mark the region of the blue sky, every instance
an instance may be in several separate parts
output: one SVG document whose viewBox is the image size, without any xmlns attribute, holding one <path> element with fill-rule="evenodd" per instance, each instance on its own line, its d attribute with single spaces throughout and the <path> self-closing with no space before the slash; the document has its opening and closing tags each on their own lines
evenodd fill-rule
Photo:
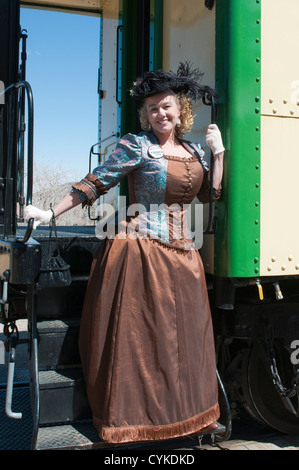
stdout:
<svg viewBox="0 0 299 470">
<path fill-rule="evenodd" d="M 85 175 L 88 170 L 89 148 L 98 140 L 98 101 L 97 86 L 99 55 L 99 18 L 71 14 L 21 8 L 21 28 L 27 30 L 27 67 L 26 79 L 32 87 L 34 100 L 34 161 L 37 166 L 63 170 L 69 182 Z"/>
</svg>

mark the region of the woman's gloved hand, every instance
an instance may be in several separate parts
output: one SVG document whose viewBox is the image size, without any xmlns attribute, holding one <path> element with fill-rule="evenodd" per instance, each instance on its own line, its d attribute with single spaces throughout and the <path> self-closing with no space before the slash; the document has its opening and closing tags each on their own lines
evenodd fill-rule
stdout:
<svg viewBox="0 0 299 470">
<path fill-rule="evenodd" d="M 53 216 L 53 213 L 51 209 L 45 211 L 37 208 L 31 205 L 29 205 L 25 208 L 24 213 L 25 222 L 32 218 L 34 218 L 34 222 L 33 229 L 37 229 L 35 228 L 40 225 L 45 225 L 49 224 Z"/>
<path fill-rule="evenodd" d="M 215 156 L 220 153 L 224 152 L 225 149 L 223 145 L 221 133 L 217 125 L 215 124 L 210 124 L 208 127 L 206 137 L 206 142 L 212 151 L 214 155 Z"/>
</svg>

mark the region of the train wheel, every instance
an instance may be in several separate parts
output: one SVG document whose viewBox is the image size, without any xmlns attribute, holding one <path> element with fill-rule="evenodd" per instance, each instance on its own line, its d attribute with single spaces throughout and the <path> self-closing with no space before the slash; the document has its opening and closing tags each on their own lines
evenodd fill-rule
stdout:
<svg viewBox="0 0 299 470">
<path fill-rule="evenodd" d="M 267 422 L 264 420 L 256 408 L 253 400 L 248 378 L 249 372 L 249 366 L 251 363 L 252 349 L 246 348 L 243 352 L 243 358 L 241 368 L 241 380 L 242 400 L 242 404 L 248 413 L 255 421 L 264 426 L 268 426 Z"/>
<path fill-rule="evenodd" d="M 243 364 L 242 385 L 247 411 L 260 423 L 271 427 L 281 432 L 289 434 L 299 434 L 299 417 L 287 409 L 282 398 L 274 385 L 269 363 L 265 352 L 259 344 L 255 344 L 248 354 Z M 281 345 L 275 344 L 275 354 L 277 366 L 282 381 L 286 387 L 291 387 L 294 372 L 289 355 Z M 291 400 L 293 407 L 298 410 L 298 398 L 296 394 Z"/>
</svg>

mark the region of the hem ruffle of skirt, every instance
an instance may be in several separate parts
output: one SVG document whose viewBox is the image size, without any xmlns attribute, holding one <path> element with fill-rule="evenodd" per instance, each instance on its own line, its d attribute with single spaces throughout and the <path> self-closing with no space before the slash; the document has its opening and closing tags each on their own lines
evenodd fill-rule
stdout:
<svg viewBox="0 0 299 470">
<path fill-rule="evenodd" d="M 99 433 L 99 437 L 104 441 L 108 443 L 112 443 L 116 444 L 132 442 L 155 441 L 176 438 L 198 433 L 202 429 L 218 420 L 220 415 L 219 407 L 218 403 L 207 411 L 181 422 L 167 425 L 155 426 L 157 425 L 138 425 L 118 427 L 111 427 L 102 425 L 96 417 L 93 418 L 93 422 L 95 427 Z"/>
</svg>

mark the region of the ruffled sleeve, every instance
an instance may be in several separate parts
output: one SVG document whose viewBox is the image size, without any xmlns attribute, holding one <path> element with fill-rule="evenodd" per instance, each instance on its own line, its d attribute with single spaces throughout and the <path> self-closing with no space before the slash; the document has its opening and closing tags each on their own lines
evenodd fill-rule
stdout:
<svg viewBox="0 0 299 470">
<path fill-rule="evenodd" d="M 131 134 L 127 134 L 118 142 L 117 147 L 106 162 L 94 169 L 92 173 L 88 173 L 82 180 L 72 186 L 72 191 L 79 191 L 81 194 L 81 198 L 83 206 L 87 205 L 91 205 L 95 202 L 97 198 L 109 191 L 109 189 L 117 185 L 123 177 L 135 169 L 141 164 L 142 158 L 141 146 L 136 135 Z"/>
</svg>

